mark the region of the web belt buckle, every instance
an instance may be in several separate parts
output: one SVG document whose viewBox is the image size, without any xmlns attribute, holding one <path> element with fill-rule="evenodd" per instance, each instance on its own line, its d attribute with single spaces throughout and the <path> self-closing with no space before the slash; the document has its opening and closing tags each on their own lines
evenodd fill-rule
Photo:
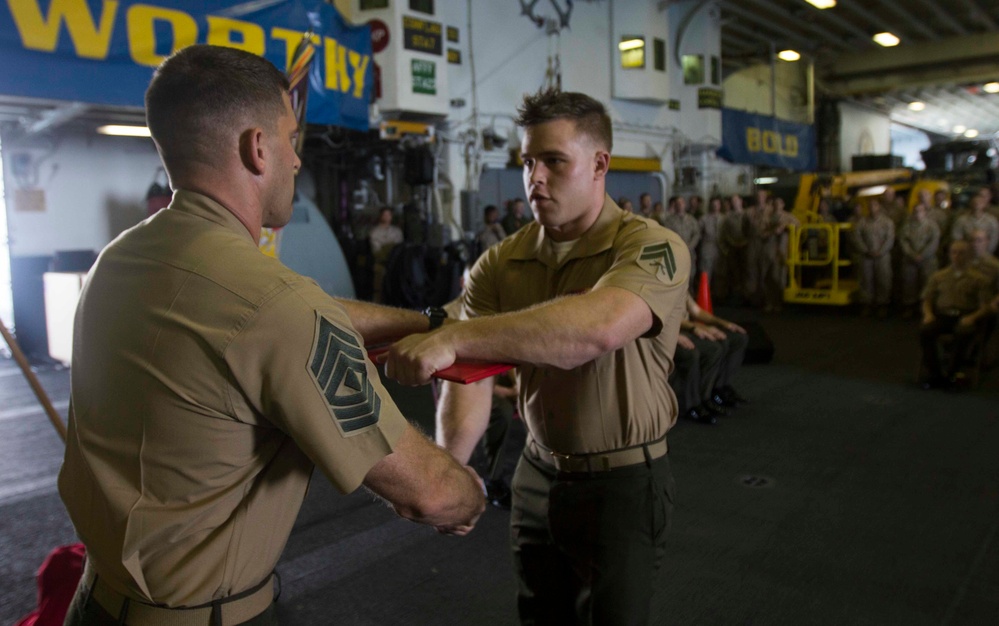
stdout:
<svg viewBox="0 0 999 626">
<path fill-rule="evenodd" d="M 567 471 L 566 469 L 563 469 L 563 464 L 566 468 L 569 464 L 571 457 L 570 455 L 558 453 L 552 450 L 550 454 L 552 458 L 552 463 L 558 470 Z M 560 460 L 562 461 L 560 464 Z"/>
</svg>

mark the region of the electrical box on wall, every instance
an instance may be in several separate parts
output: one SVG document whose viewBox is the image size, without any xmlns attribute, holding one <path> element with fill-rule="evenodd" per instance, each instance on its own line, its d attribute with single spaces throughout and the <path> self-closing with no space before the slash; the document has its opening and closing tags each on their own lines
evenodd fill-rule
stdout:
<svg viewBox="0 0 999 626">
<path fill-rule="evenodd" d="M 376 102 L 381 111 L 390 114 L 394 112 L 444 116 L 449 112 L 449 100 L 447 59 L 444 53 L 444 23 L 436 8 L 437 0 L 337 0 L 337 8 L 354 24 L 370 24 L 372 31 L 372 47 L 376 76 Z"/>
</svg>

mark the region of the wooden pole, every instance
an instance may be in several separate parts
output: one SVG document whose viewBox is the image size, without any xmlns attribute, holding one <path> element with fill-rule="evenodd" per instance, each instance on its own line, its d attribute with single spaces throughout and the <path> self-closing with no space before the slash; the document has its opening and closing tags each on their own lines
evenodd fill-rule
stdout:
<svg viewBox="0 0 999 626">
<path fill-rule="evenodd" d="M 31 369 L 25 356 L 14 338 L 0 319 L 0 332 L 5 340 L 28 382 L 64 444 L 67 436 L 67 429 L 60 416 L 51 403 L 44 389 Z"/>
</svg>

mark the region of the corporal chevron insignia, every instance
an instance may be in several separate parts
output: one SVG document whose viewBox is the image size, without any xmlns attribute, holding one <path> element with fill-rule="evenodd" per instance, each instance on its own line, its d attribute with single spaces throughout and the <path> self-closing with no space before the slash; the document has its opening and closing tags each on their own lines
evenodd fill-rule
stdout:
<svg viewBox="0 0 999 626">
<path fill-rule="evenodd" d="M 344 434 L 350 434 L 377 423 L 380 411 L 380 399 L 367 377 L 364 352 L 353 335 L 339 328 L 318 313 L 314 344 L 309 363 L 309 370 L 318 388 L 325 398 L 335 421 Z"/>
<path fill-rule="evenodd" d="M 664 282 L 671 282 L 676 274 L 677 270 L 676 262 L 672 248 L 669 242 L 665 242 L 658 244 L 653 244 L 643 247 L 639 255 L 638 264 Z"/>
</svg>

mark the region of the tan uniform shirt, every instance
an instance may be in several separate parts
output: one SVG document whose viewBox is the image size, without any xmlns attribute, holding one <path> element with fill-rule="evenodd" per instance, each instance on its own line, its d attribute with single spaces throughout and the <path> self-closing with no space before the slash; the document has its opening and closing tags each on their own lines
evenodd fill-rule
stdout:
<svg viewBox="0 0 999 626">
<path fill-rule="evenodd" d="M 993 294 L 999 293 L 999 260 L 992 256 L 975 258 L 971 263 L 972 268 L 980 273 L 988 279 L 988 283 Z"/>
<path fill-rule="evenodd" d="M 939 314 L 946 315 L 969 314 L 979 309 L 989 299 L 990 291 L 986 277 L 970 268 L 960 272 L 956 271 L 951 265 L 931 275 L 921 297 L 925 300 L 929 299 L 933 306 L 933 310 Z"/>
<path fill-rule="evenodd" d="M 876 217 L 863 217 L 856 226 L 856 240 L 859 242 L 862 252 L 876 256 L 884 256 L 890 252 L 894 244 L 895 232 L 894 223 L 886 216 L 881 214 Z"/>
<path fill-rule="evenodd" d="M 695 250 L 701 239 L 701 228 L 697 219 L 688 213 L 679 214 L 675 213 L 669 213 L 665 219 L 665 226 L 679 235 L 681 239 L 685 242 L 690 250 Z"/>
<path fill-rule="evenodd" d="M 985 232 L 988 238 L 988 251 L 994 255 L 999 245 L 999 220 L 994 216 L 984 211 L 979 217 L 970 211 L 956 219 L 952 229 L 951 236 L 952 240 L 969 239 L 975 230 L 981 230 Z"/>
<path fill-rule="evenodd" d="M 86 283 L 76 316 L 72 376 L 72 408 L 65 461 L 59 479 L 60 494 L 102 580 L 126 596 L 172 607 L 196 605 L 244 591 L 268 577 L 286 543 L 316 463 L 336 488 L 345 493 L 357 488 L 370 468 L 391 451 L 406 423 L 386 393 L 343 309 L 313 282 L 261 253 L 245 228 L 229 211 L 203 195 L 180 190 L 169 207 L 117 238 L 102 253 Z"/>
<path fill-rule="evenodd" d="M 720 226 L 720 237 L 721 247 L 726 251 L 734 249 L 743 248 L 747 245 L 749 233 L 749 220 L 743 211 L 737 212 L 733 211 L 724 216 Z"/>
<path fill-rule="evenodd" d="M 936 255 L 939 243 L 940 231 L 935 222 L 929 219 L 925 219 L 921 222 L 914 218 L 906 221 L 901 228 L 899 235 L 899 243 L 906 257 L 919 261 L 928 260 Z"/>
<path fill-rule="evenodd" d="M 699 225 L 701 233 L 701 245 L 716 246 L 719 244 L 720 227 L 724 217 L 719 213 L 708 213 L 699 218 Z"/>
<path fill-rule="evenodd" d="M 477 261 L 466 286 L 463 317 L 476 317 L 522 309 L 557 298 L 613 286 L 631 291 L 645 301 L 653 313 L 654 325 L 646 335 L 572 370 L 530 365 L 518 366 L 519 407 L 529 429 L 529 436 L 555 452 L 570 454 L 603 452 L 658 440 L 675 423 L 678 411 L 676 398 L 668 383 L 680 323 L 685 312 L 686 290 L 690 272 L 690 257 L 680 237 L 647 218 L 622 211 L 608 196 L 596 222 L 581 238 L 561 263 L 556 262 L 541 225 L 534 221 L 489 250 Z"/>
</svg>

